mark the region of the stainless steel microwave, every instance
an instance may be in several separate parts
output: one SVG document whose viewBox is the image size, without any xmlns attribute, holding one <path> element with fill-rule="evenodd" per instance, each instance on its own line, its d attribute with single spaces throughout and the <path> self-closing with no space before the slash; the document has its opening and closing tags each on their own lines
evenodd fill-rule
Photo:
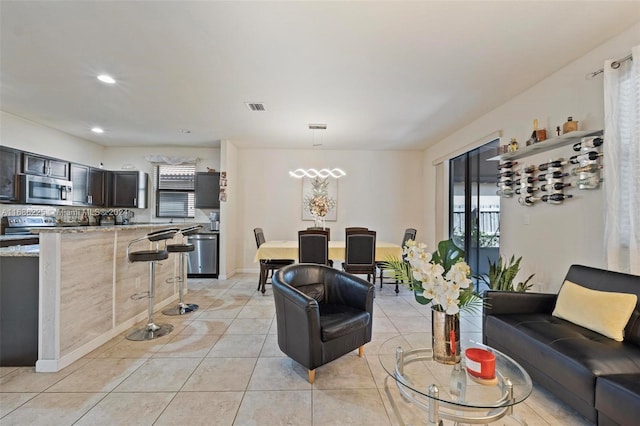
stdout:
<svg viewBox="0 0 640 426">
<path fill-rule="evenodd" d="M 66 180 L 35 175 L 19 174 L 20 186 L 20 202 L 28 204 L 59 205 L 72 205 L 72 182 Z"/>
</svg>

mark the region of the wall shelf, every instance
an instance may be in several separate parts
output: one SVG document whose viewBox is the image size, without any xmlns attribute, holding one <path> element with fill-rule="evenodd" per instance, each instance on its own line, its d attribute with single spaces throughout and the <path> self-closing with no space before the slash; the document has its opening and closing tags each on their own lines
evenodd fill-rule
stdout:
<svg viewBox="0 0 640 426">
<path fill-rule="evenodd" d="M 603 134 L 603 130 L 597 130 L 593 131 L 574 131 L 527 146 L 523 146 L 514 152 L 509 152 L 489 158 L 487 161 L 503 161 L 514 160 L 541 153 L 554 149 L 579 142 L 581 138 L 592 136 L 600 136 Z"/>
</svg>

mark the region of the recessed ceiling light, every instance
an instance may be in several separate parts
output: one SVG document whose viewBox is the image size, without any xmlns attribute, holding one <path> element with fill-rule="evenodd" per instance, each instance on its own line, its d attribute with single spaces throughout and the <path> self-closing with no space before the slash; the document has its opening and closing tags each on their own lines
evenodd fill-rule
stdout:
<svg viewBox="0 0 640 426">
<path fill-rule="evenodd" d="M 109 84 L 115 84 L 116 81 L 115 80 L 112 76 L 106 74 L 102 74 L 97 76 L 97 79 L 104 83 Z"/>
<path fill-rule="evenodd" d="M 102 128 L 98 127 L 93 127 L 91 130 L 92 132 L 100 134 L 104 133 L 104 130 Z"/>
<path fill-rule="evenodd" d="M 189 134 L 192 132 L 188 129 L 180 129 L 179 131 L 182 133 Z"/>
</svg>

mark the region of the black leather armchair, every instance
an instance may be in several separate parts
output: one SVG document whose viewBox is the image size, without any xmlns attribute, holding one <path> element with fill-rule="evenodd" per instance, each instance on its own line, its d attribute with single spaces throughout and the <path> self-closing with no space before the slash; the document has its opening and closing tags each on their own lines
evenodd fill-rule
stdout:
<svg viewBox="0 0 640 426">
<path fill-rule="evenodd" d="M 311 264 L 295 264 L 279 269 L 272 278 L 273 292 L 275 301 L 278 337 L 278 345 L 285 354 L 309 370 L 309 382 L 314 383 L 316 368 L 336 359 L 349 352 L 359 348 L 359 357 L 363 356 L 365 344 L 371 341 L 374 288 L 372 284 L 358 277 L 323 265 Z"/>
</svg>

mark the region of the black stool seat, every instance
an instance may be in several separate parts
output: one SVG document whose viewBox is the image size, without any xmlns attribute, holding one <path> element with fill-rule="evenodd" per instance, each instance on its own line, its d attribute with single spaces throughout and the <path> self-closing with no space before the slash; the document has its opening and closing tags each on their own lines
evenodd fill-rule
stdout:
<svg viewBox="0 0 640 426">
<path fill-rule="evenodd" d="M 198 232 L 203 226 L 201 225 L 196 225 L 192 226 L 180 229 L 180 232 L 181 234 L 186 236 L 194 234 Z"/>
<path fill-rule="evenodd" d="M 170 229 L 165 229 L 152 232 L 147 234 L 146 237 L 149 241 L 155 242 L 159 241 L 173 238 L 179 230 L 178 228 L 168 228 Z"/>
<path fill-rule="evenodd" d="M 169 253 L 186 252 L 190 252 L 195 250 L 195 248 L 193 244 L 170 244 L 166 246 Z"/>
<path fill-rule="evenodd" d="M 154 250 L 144 250 L 140 251 L 130 252 L 128 256 L 130 262 L 144 262 L 157 261 L 164 260 L 168 258 L 169 254 L 167 250 L 162 250 L 158 251 Z"/>
</svg>

